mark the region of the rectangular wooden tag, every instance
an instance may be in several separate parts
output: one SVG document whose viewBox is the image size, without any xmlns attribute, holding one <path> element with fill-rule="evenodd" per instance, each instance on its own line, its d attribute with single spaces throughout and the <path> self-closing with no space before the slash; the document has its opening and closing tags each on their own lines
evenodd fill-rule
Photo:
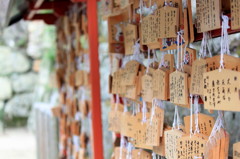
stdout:
<svg viewBox="0 0 240 159">
<path fill-rule="evenodd" d="M 178 139 L 182 137 L 185 134 L 182 131 L 178 130 L 169 130 L 164 132 L 165 138 L 165 152 L 166 158 L 173 159 L 178 159 L 177 144 Z"/>
<path fill-rule="evenodd" d="M 164 7 L 162 8 L 161 8 L 156 11 L 157 17 L 159 17 L 158 23 L 159 28 L 158 35 L 159 38 L 170 38 L 177 37 L 177 33 L 179 25 L 179 9 L 174 7 Z"/>
<path fill-rule="evenodd" d="M 240 142 L 236 142 L 238 143 L 233 144 L 233 159 L 240 159 Z"/>
<path fill-rule="evenodd" d="M 188 75 L 186 73 L 178 72 L 180 71 L 176 71 L 170 74 L 170 85 L 169 83 L 170 91 L 170 102 L 180 106 L 189 107 L 188 94 Z"/>
<path fill-rule="evenodd" d="M 146 136 L 147 136 L 146 140 L 146 144 L 150 146 L 159 146 L 160 141 L 159 141 L 161 136 L 163 135 L 163 131 L 164 117 L 164 110 L 156 106 L 154 112 L 155 112 L 151 121 L 151 117 L 147 122 L 147 127 Z"/>
<path fill-rule="evenodd" d="M 175 63 L 174 60 L 174 55 L 172 54 L 165 54 L 164 57 L 164 63 L 165 64 L 161 65 L 161 69 L 162 67 L 167 69 L 171 72 L 170 73 L 174 72 L 175 69 L 174 68 Z"/>
<path fill-rule="evenodd" d="M 121 118 L 122 112 L 113 110 L 109 112 L 108 117 L 108 126 L 109 124 L 108 130 L 118 133 L 122 132 L 121 131 L 121 124 L 122 126 L 121 122 Z"/>
<path fill-rule="evenodd" d="M 210 72 L 204 73 L 204 105 L 205 109 L 218 110 L 239 111 L 240 111 L 240 106 L 239 108 L 240 102 L 240 72 L 233 71 L 225 69 L 222 69 L 220 73 L 219 70 L 212 71 Z"/>
<path fill-rule="evenodd" d="M 211 133 L 213 127 L 215 123 L 215 119 L 211 116 L 199 113 L 198 116 L 198 126 L 201 134 L 203 134 L 209 136 Z M 187 134 L 190 134 L 190 116 L 186 116 L 185 118 L 184 116 L 184 120 L 185 130 Z M 196 127 L 195 126 L 195 113 L 192 117 L 192 124 L 193 122 L 192 129 L 194 133 Z"/>
<path fill-rule="evenodd" d="M 123 33 L 123 26 L 124 25 L 120 24 L 123 20 L 123 16 L 121 15 L 116 15 L 118 16 L 113 16 L 108 18 L 108 31 L 109 31 L 108 35 L 108 39 L 109 43 L 123 43 L 123 34 L 118 41 L 116 38 L 116 35 L 118 30 L 117 29 L 117 24 L 120 28 L 119 32 L 120 31 L 122 31 L 122 35 Z"/>
<path fill-rule="evenodd" d="M 140 65 L 140 63 L 134 60 L 129 62 L 125 65 L 124 71 L 125 69 L 124 75 L 125 73 L 123 80 L 121 81 L 123 81 L 125 85 L 135 85 L 136 83 L 136 79 Z"/>
<path fill-rule="evenodd" d="M 156 69 L 155 71 L 154 69 L 153 78 L 153 96 L 158 99 L 163 100 L 167 100 L 168 98 L 169 82 L 168 84 L 169 80 L 169 75 L 167 71 L 166 72 L 160 69 Z"/>
<path fill-rule="evenodd" d="M 134 138 L 135 137 L 134 134 L 135 136 L 135 131 L 137 131 L 135 126 L 136 126 L 137 121 L 135 116 L 132 115 L 128 112 L 124 112 L 123 114 L 122 112 L 121 119 L 121 133 L 122 135 Z"/>
<path fill-rule="evenodd" d="M 144 101 L 148 102 L 152 102 L 153 96 L 153 79 L 151 75 L 146 74 L 142 76 L 142 97 Z"/>
<path fill-rule="evenodd" d="M 231 0 L 231 28 L 232 30 L 239 29 L 240 27 L 240 17 L 239 13 L 240 9 L 240 1 L 238 0 Z"/>
<path fill-rule="evenodd" d="M 195 60 L 193 63 L 192 68 L 191 83 L 190 90 L 190 94 L 201 95 L 203 95 L 203 89 L 204 85 L 203 80 L 203 74 L 207 71 L 206 64 L 206 60 L 202 59 L 198 59 L 200 60 Z"/>
<path fill-rule="evenodd" d="M 179 137 L 177 144 L 178 157 L 176 158 L 181 159 L 191 158 L 193 159 L 195 157 L 202 157 L 204 156 L 205 148 L 207 141 L 207 139 L 195 136 L 189 137 L 191 136 L 185 136 L 180 138 Z"/>
<path fill-rule="evenodd" d="M 196 15 L 197 25 L 196 25 L 198 33 L 210 31 L 215 29 L 219 29 L 221 26 L 220 20 L 221 6 L 221 2 L 218 0 L 219 1 L 211 0 L 197 0 L 196 3 L 196 10 L 197 8 Z"/>
<path fill-rule="evenodd" d="M 236 71 L 240 72 L 240 59 L 236 57 L 230 55 L 226 55 L 226 53 L 223 58 L 224 59 L 224 63 L 223 64 L 225 69 L 235 70 Z M 220 64 L 220 57 L 221 59 L 220 55 L 219 55 L 209 58 L 206 59 L 207 65 L 207 72 L 215 70 L 219 68 Z"/>
<path fill-rule="evenodd" d="M 137 25 L 129 24 L 127 24 L 124 28 L 124 43 L 125 51 L 125 55 L 129 55 L 133 54 L 133 47 L 138 38 L 138 32 Z"/>
</svg>

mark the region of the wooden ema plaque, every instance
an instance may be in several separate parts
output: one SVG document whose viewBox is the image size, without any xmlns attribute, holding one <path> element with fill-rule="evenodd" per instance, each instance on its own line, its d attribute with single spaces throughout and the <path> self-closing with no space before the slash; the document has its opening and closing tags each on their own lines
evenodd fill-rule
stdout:
<svg viewBox="0 0 240 159">
<path fill-rule="evenodd" d="M 220 131 L 216 132 L 215 137 L 215 138 L 211 139 L 215 141 L 211 142 L 215 144 L 207 146 L 206 147 L 206 152 L 209 152 L 207 153 L 206 153 L 205 157 L 209 159 L 213 159 L 217 158 L 220 159 L 224 159 L 228 158 L 229 141 L 229 135 L 224 129 L 220 129 Z"/>
<path fill-rule="evenodd" d="M 133 45 L 134 47 L 136 40 L 137 42 L 138 36 L 138 32 L 137 25 L 129 24 L 127 24 L 124 28 L 124 43 L 125 51 L 125 55 L 129 55 L 133 54 L 134 50 L 133 49 Z"/>
<path fill-rule="evenodd" d="M 124 17 L 121 15 L 116 15 L 118 16 L 109 17 L 108 20 L 108 32 L 109 30 L 108 39 L 109 43 L 123 43 L 123 29 L 123 25 L 121 24 L 120 24 L 123 20 Z M 116 35 L 118 31 L 117 29 L 117 25 L 119 26 L 121 30 L 119 31 L 122 31 L 120 34 L 121 34 L 119 38 L 119 42 L 116 38 Z"/>
<path fill-rule="evenodd" d="M 164 57 L 164 64 L 160 66 L 163 67 L 169 70 L 171 74 L 173 72 L 174 72 L 175 69 L 174 68 L 175 63 L 174 60 L 174 55 L 172 54 L 165 54 Z"/>
<path fill-rule="evenodd" d="M 191 48 L 186 48 L 186 53 L 185 51 L 184 56 L 182 60 L 184 65 L 188 65 L 192 66 L 194 61 L 196 60 L 196 50 Z"/>
<path fill-rule="evenodd" d="M 158 155 L 166 157 L 165 156 L 165 146 L 166 148 L 165 144 L 166 146 L 165 141 L 165 135 L 166 137 L 165 132 L 172 129 L 172 128 L 168 126 L 164 128 L 164 131 L 162 137 L 161 136 L 159 146 L 153 146 L 153 152 L 157 154 Z"/>
<path fill-rule="evenodd" d="M 221 28 L 220 18 L 221 14 L 221 4 L 220 0 L 196 0 L 196 17 L 197 23 L 196 25 L 198 33 L 200 33 L 210 31 L 212 30 Z"/>
<path fill-rule="evenodd" d="M 141 83 L 142 81 L 142 97 L 144 101 L 148 102 L 152 102 L 153 96 L 153 77 L 151 75 L 147 74 L 145 74 L 144 76 L 143 74 L 141 81 L 142 79 Z"/>
<path fill-rule="evenodd" d="M 210 136 L 211 133 L 214 125 L 215 123 L 215 119 L 212 117 L 211 116 L 199 113 L 198 116 L 198 125 L 200 133 L 207 136 Z M 185 118 L 184 116 L 184 121 L 186 133 L 189 134 L 190 134 L 190 116 L 186 116 Z M 192 123 L 193 123 L 192 127 L 192 131 L 194 132 L 196 127 L 195 124 L 195 118 L 196 114 L 195 113 L 192 117 Z"/>
<path fill-rule="evenodd" d="M 124 72 L 124 73 L 122 77 L 123 77 L 122 80 L 122 85 L 135 85 L 136 83 L 136 79 L 140 65 L 140 63 L 136 61 L 135 62 L 134 60 L 129 62 L 125 65 Z"/>
<path fill-rule="evenodd" d="M 240 142 L 233 144 L 233 159 L 240 159 Z"/>
<path fill-rule="evenodd" d="M 146 149 L 152 150 L 152 146 L 150 146 L 146 144 L 147 138 L 147 122 L 143 123 L 142 120 L 142 113 L 137 113 L 135 117 L 136 121 L 134 124 L 134 134 L 132 138 L 134 139 L 133 141 L 133 145 L 136 147 Z M 150 115 L 149 113 L 146 113 L 147 119 L 149 119 Z"/>
<path fill-rule="evenodd" d="M 191 81 L 190 90 L 190 94 L 201 95 L 203 95 L 203 85 L 204 87 L 203 78 L 203 74 L 207 71 L 206 64 L 206 60 L 204 59 L 198 59 L 200 60 L 195 60 L 193 63 L 192 68 Z"/>
<path fill-rule="evenodd" d="M 137 121 L 136 117 L 132 115 L 128 112 L 124 112 L 123 114 L 122 112 L 121 119 L 121 134 L 128 137 L 134 138 L 135 136 L 135 132 L 137 131 L 136 128 Z"/>
<path fill-rule="evenodd" d="M 170 91 L 170 102 L 175 104 L 178 105 L 185 107 L 189 107 L 188 94 L 188 75 L 186 73 L 178 72 L 180 71 L 176 71 L 170 74 L 170 85 L 169 83 Z"/>
<path fill-rule="evenodd" d="M 109 112 L 108 117 L 108 127 L 109 125 L 108 130 L 110 131 L 117 132 L 115 133 L 120 133 L 121 131 L 121 124 L 122 126 L 121 121 L 122 112 L 121 112 L 117 110 L 115 110 L 117 111 L 113 110 Z"/>
<path fill-rule="evenodd" d="M 146 144 L 150 146 L 159 146 L 160 141 L 159 141 L 161 136 L 163 135 L 163 131 L 164 115 L 164 110 L 156 106 L 155 107 L 155 112 L 152 118 L 152 122 L 151 120 L 151 116 L 150 118 L 147 122 L 147 126 L 146 135 L 147 136 L 146 140 Z"/>
<path fill-rule="evenodd" d="M 220 73 L 219 70 L 212 71 L 210 72 L 204 73 L 204 105 L 205 109 L 216 110 L 238 111 L 240 111 L 240 106 L 239 108 L 240 102 L 240 73 L 238 72 L 225 69 L 222 69 Z"/>
<path fill-rule="evenodd" d="M 238 0 L 231 0 L 231 29 L 234 30 L 236 29 L 240 29 L 240 14 L 239 16 L 240 8 L 240 1 Z"/>
<path fill-rule="evenodd" d="M 154 69 L 153 78 L 153 97 L 161 100 L 166 100 L 168 99 L 169 83 L 168 84 L 169 80 L 169 74 L 168 72 L 161 69 L 156 69 L 155 71 Z"/>
<path fill-rule="evenodd" d="M 224 54 L 223 60 L 224 58 L 224 64 L 223 64 L 225 69 L 227 69 L 234 70 L 240 72 L 240 59 L 236 57 L 229 55 Z M 215 70 L 219 68 L 220 64 L 220 56 L 222 55 L 218 55 L 211 58 L 207 58 L 206 60 L 207 64 L 207 72 Z"/>
<path fill-rule="evenodd" d="M 158 9 L 153 15 L 149 15 L 143 18 L 141 25 L 141 39 L 142 45 L 146 45 L 158 43 L 159 38 L 170 38 L 177 37 L 177 32 L 179 24 L 178 17 L 179 19 L 179 15 L 178 8 L 170 7 L 165 7 Z"/>
<path fill-rule="evenodd" d="M 197 157 L 199 157 L 203 159 L 204 154 L 205 150 L 206 142 L 207 144 L 207 139 L 206 139 L 202 137 L 196 136 L 189 137 L 191 136 L 186 136 L 179 138 L 177 144 L 177 149 L 178 155 L 177 159 L 193 159 Z"/>
<path fill-rule="evenodd" d="M 177 143 L 178 139 L 182 137 L 185 134 L 182 131 L 178 130 L 169 130 L 164 132 L 165 138 L 165 154 L 166 158 L 173 159 L 178 159 L 177 147 Z"/>
<path fill-rule="evenodd" d="M 170 7 L 163 7 L 156 11 L 157 17 L 159 18 L 158 23 L 160 23 L 159 26 L 159 38 L 170 38 L 177 37 L 177 33 L 179 25 L 179 10 L 178 8 Z"/>
</svg>

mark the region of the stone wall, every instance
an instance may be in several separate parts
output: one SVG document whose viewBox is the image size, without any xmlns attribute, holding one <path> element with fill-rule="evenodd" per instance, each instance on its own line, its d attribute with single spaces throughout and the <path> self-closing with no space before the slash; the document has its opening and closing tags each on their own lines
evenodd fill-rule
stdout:
<svg viewBox="0 0 240 159">
<path fill-rule="evenodd" d="M 1 87 L 0 96 L 0 103 L 2 103 L 2 110 L 4 106 L 5 113 L 9 116 L 25 117 L 29 116 L 31 106 L 33 102 L 33 92 L 35 87 L 37 83 L 37 73 L 33 69 L 33 64 L 36 59 L 29 57 L 25 51 L 17 51 L 6 46 L 0 46 L 0 89 Z"/>
</svg>

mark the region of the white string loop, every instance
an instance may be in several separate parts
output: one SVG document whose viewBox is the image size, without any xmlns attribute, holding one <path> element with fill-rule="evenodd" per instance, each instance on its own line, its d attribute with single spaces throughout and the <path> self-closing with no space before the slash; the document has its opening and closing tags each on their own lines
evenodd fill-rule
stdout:
<svg viewBox="0 0 240 159">
<path fill-rule="evenodd" d="M 221 55 L 220 64 L 219 71 L 221 71 L 221 69 L 224 69 L 224 54 L 230 54 L 229 45 L 228 31 L 227 31 L 229 27 L 229 20 L 228 16 L 222 15 L 223 22 L 222 23 L 221 44 Z"/>
</svg>

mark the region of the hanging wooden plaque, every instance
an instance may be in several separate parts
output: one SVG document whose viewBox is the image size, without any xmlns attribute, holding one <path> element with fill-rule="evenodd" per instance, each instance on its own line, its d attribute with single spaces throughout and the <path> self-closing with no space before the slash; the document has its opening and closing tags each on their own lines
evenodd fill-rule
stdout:
<svg viewBox="0 0 240 159">
<path fill-rule="evenodd" d="M 108 130 L 111 131 L 118 133 L 122 132 L 121 131 L 121 120 L 122 112 L 113 110 L 109 112 L 108 117 L 108 126 L 109 124 Z"/>
<path fill-rule="evenodd" d="M 240 8 L 240 1 L 238 0 L 231 0 L 231 29 L 234 30 L 236 29 L 240 29 L 240 14 L 239 16 Z"/>
<path fill-rule="evenodd" d="M 210 31 L 212 30 L 221 28 L 220 18 L 221 14 L 221 4 L 220 0 L 196 0 L 196 15 L 197 25 L 196 25 L 198 33 Z"/>
<path fill-rule="evenodd" d="M 133 54 L 133 47 L 138 38 L 138 32 L 137 25 L 129 24 L 127 24 L 124 28 L 124 43 L 125 51 L 125 55 L 129 55 Z"/>
<path fill-rule="evenodd" d="M 136 120 L 135 116 L 131 115 L 129 112 L 124 112 L 123 114 L 122 112 L 121 119 L 121 134 L 125 136 L 132 137 L 134 137 L 135 129 L 134 129 L 136 121 Z"/>
<path fill-rule="evenodd" d="M 148 120 L 147 125 L 146 136 L 147 136 L 146 140 L 146 144 L 150 146 L 159 146 L 160 141 L 159 141 L 161 136 L 163 135 L 163 131 L 164 117 L 164 110 L 157 106 L 155 106 L 154 113 L 153 117 Z"/>
<path fill-rule="evenodd" d="M 169 75 L 167 71 L 164 71 L 160 69 L 156 69 L 155 71 L 154 69 L 153 78 L 153 94 L 154 98 L 156 98 L 162 100 L 167 100 L 168 98 L 169 82 L 168 84 L 169 80 Z"/>
<path fill-rule="evenodd" d="M 146 74 L 142 76 L 142 97 L 144 101 L 148 102 L 152 102 L 153 96 L 153 79 L 151 75 Z"/>
<path fill-rule="evenodd" d="M 222 69 L 220 73 L 219 70 L 212 71 L 210 72 L 204 73 L 204 105 L 205 109 L 218 110 L 236 111 L 240 111 L 240 106 L 239 108 L 240 102 L 240 73 L 238 72 L 225 69 Z"/>
<path fill-rule="evenodd" d="M 182 131 L 178 130 L 169 130 L 164 132 L 165 138 L 165 152 L 166 158 L 173 159 L 178 159 L 177 144 L 178 139 L 182 137 L 185 134 Z"/>
<path fill-rule="evenodd" d="M 160 28 L 157 29 L 160 30 L 156 33 L 158 33 L 158 38 L 170 38 L 177 37 L 177 33 L 179 25 L 179 9 L 174 7 L 165 7 L 158 9 L 156 12 L 156 14 L 159 19 L 156 21 L 160 24 L 156 25 Z"/>
<path fill-rule="evenodd" d="M 204 59 L 198 59 L 200 60 L 195 60 L 193 63 L 192 70 L 191 79 L 190 94 L 199 95 L 203 95 L 203 85 L 204 87 L 203 78 L 203 74 L 207 71 L 206 64 L 206 60 Z"/>
<path fill-rule="evenodd" d="M 144 17 L 141 24 L 141 38 L 142 42 L 141 40 L 142 45 L 147 45 L 149 44 L 158 42 L 158 33 L 157 35 L 158 29 L 157 16 L 155 15 L 149 15 L 145 17 Z"/>
<path fill-rule="evenodd" d="M 198 121 L 199 133 L 203 134 L 207 136 L 211 135 L 212 129 L 215 123 L 215 119 L 211 116 L 199 113 L 198 116 Z M 190 116 L 186 116 L 185 118 L 184 116 L 184 121 L 185 129 L 187 134 L 190 134 Z M 196 117 L 195 113 L 192 117 L 192 123 L 193 123 L 192 127 L 192 131 L 194 132 L 196 127 L 195 124 L 195 115 Z"/>
<path fill-rule="evenodd" d="M 170 74 L 170 85 L 169 83 L 170 91 L 170 102 L 175 104 L 178 105 L 185 107 L 189 107 L 188 92 L 188 75 L 186 73 L 178 72 L 180 71 L 176 71 Z"/>
<path fill-rule="evenodd" d="M 123 80 L 122 80 L 124 85 L 135 85 L 136 83 L 136 79 L 140 65 L 140 63 L 136 61 L 133 61 L 135 60 L 129 62 L 125 65 L 125 69 L 124 76 Z"/>
<path fill-rule="evenodd" d="M 229 55 L 224 54 L 223 56 L 224 62 L 223 64 L 225 69 L 226 69 L 234 70 L 240 72 L 240 59 L 236 57 Z M 212 71 L 218 69 L 220 65 L 220 61 L 221 55 L 219 55 L 209 58 L 206 59 L 207 65 L 207 72 Z"/>
<path fill-rule="evenodd" d="M 123 41 L 123 25 L 121 23 L 123 20 L 123 16 L 121 15 L 116 15 L 118 16 L 109 17 L 108 20 L 108 31 L 109 31 L 108 35 L 108 39 L 109 43 L 122 43 Z M 119 35 L 118 40 L 116 37 L 118 33 L 119 34 L 118 37 Z M 119 30 L 117 29 L 119 26 Z"/>
<path fill-rule="evenodd" d="M 207 139 L 201 137 L 195 136 L 189 137 L 191 136 L 185 136 L 180 138 L 179 138 L 177 143 L 178 159 L 184 159 L 189 158 L 193 159 L 197 157 L 204 159 L 203 158 L 205 150 L 205 146 L 207 142 Z"/>
<path fill-rule="evenodd" d="M 164 57 L 164 61 L 162 65 L 160 66 L 163 67 L 169 70 L 171 74 L 173 72 L 174 72 L 175 69 L 174 68 L 175 63 L 174 60 L 174 55 L 172 54 L 165 54 Z"/>
<path fill-rule="evenodd" d="M 236 142 L 238 143 L 233 144 L 233 159 L 240 159 L 240 142 Z"/>
</svg>

